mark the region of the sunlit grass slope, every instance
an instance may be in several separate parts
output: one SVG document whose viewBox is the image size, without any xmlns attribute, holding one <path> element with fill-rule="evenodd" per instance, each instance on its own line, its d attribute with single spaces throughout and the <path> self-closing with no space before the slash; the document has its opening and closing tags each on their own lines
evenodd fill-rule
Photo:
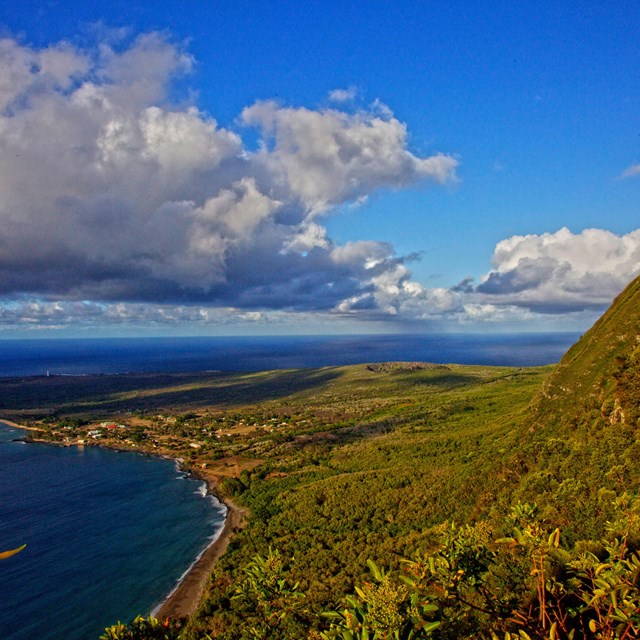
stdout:
<svg viewBox="0 0 640 640">
<path fill-rule="evenodd" d="M 602 408 L 604 402 L 615 401 L 617 384 L 616 376 L 620 368 L 620 358 L 637 359 L 640 352 L 640 277 L 633 280 L 616 299 L 608 310 L 580 340 L 572 346 L 546 381 L 532 406 L 531 423 L 542 428 L 562 423 L 567 425 L 577 418 L 582 419 L 585 411 Z M 605 412 L 610 411 L 605 405 Z"/>
<path fill-rule="evenodd" d="M 291 580 L 299 581 L 313 610 L 336 602 L 367 574 L 367 558 L 374 558 L 388 566 L 397 566 L 399 559 L 431 544 L 434 529 L 447 520 L 467 521 L 486 516 L 508 479 L 501 472 L 504 459 L 510 456 L 520 439 L 519 426 L 534 392 L 538 389 L 549 368 L 522 369 L 448 366 L 412 370 L 399 364 L 385 368 L 362 366 L 343 368 L 336 377 L 320 388 L 302 391 L 276 403 L 281 411 L 324 417 L 314 429 L 260 450 L 263 464 L 252 473 L 226 483 L 225 488 L 253 512 L 249 526 L 234 539 L 231 551 L 219 565 L 208 602 L 193 625 L 212 625 L 209 615 L 224 616 L 228 576 L 232 576 L 254 556 L 274 546 L 291 559 Z"/>
<path fill-rule="evenodd" d="M 616 299 L 609 309 L 596 323 L 568 352 L 545 382 L 533 401 L 522 446 L 509 463 L 518 498 L 537 501 L 543 508 L 542 516 L 555 525 L 562 527 L 568 538 L 600 537 L 606 522 L 612 515 L 612 499 L 624 491 L 636 493 L 640 490 L 640 326 L 640 278 L 633 281 Z"/>
</svg>

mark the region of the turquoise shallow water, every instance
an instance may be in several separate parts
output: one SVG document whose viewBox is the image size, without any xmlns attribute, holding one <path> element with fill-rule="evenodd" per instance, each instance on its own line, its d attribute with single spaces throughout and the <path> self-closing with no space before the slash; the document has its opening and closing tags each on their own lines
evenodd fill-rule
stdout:
<svg viewBox="0 0 640 640">
<path fill-rule="evenodd" d="M 90 447 L 82 449 L 13 442 L 25 433 L 0 424 L 0 551 L 27 543 L 25 551 L 0 563 L 0 637 L 4 640 L 89 640 L 98 638 L 104 627 L 120 619 L 127 620 L 139 613 L 147 614 L 162 601 L 202 550 L 220 530 L 224 520 L 225 507 L 204 493 L 204 484 L 178 471 L 174 462 L 132 453 L 122 453 Z"/>
</svg>

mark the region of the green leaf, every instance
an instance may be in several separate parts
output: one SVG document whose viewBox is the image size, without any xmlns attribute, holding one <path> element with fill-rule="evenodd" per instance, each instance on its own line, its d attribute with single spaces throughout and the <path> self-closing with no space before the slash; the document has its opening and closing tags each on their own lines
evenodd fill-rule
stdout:
<svg viewBox="0 0 640 640">
<path fill-rule="evenodd" d="M 550 535 L 548 540 L 548 544 L 553 547 L 558 548 L 560 543 L 560 529 L 556 528 Z"/>
<path fill-rule="evenodd" d="M 369 559 L 367 561 L 367 565 L 368 565 L 372 574 L 376 580 L 380 581 L 383 579 L 384 575 L 373 560 Z"/>
</svg>

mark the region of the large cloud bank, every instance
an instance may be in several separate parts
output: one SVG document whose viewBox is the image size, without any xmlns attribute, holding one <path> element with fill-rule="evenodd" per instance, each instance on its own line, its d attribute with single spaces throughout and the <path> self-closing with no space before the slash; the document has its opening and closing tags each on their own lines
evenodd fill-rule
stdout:
<svg viewBox="0 0 640 640">
<path fill-rule="evenodd" d="M 259 151 L 247 151 L 240 136 L 193 107 L 177 108 L 167 101 L 171 80 L 191 68 L 192 59 L 164 37 L 150 33 L 118 51 L 104 44 L 94 51 L 81 51 L 66 43 L 35 51 L 9 39 L 0 41 L 0 219 L 0 295 L 27 294 L 65 299 L 162 303 L 204 303 L 245 308 L 327 310 L 353 298 L 371 297 L 391 279 L 406 280 L 406 274 L 390 246 L 373 241 L 340 248 L 327 238 L 320 216 L 334 206 L 364 198 L 377 189 L 400 187 L 422 181 L 445 182 L 453 178 L 457 160 L 442 153 L 421 159 L 408 151 L 406 127 L 382 108 L 352 113 L 284 107 L 274 102 L 259 102 L 243 110 L 240 122 L 258 131 Z"/>
<path fill-rule="evenodd" d="M 603 306 L 639 270 L 640 231 L 621 237 L 601 230 L 507 238 L 496 247 L 493 270 L 475 287 L 471 280 L 453 289 L 427 289 L 411 278 L 407 257 L 398 256 L 388 243 L 366 240 L 339 245 L 328 236 L 322 217 L 345 203 L 359 203 L 378 190 L 400 188 L 419 183 L 443 184 L 455 180 L 456 158 L 439 152 L 424 158 L 409 151 L 407 128 L 380 102 L 361 110 L 295 108 L 264 100 L 243 109 L 232 129 L 222 127 L 207 113 L 171 100 L 173 81 L 189 72 L 195 61 L 179 46 L 160 34 L 146 34 L 125 45 L 106 42 L 84 50 L 63 42 L 38 51 L 7 37 L 0 45 L 0 325 L 63 326 L 73 324 L 179 323 L 258 322 L 285 314 L 330 314 L 334 317 L 423 321 L 438 318 L 479 322 L 531 317 L 531 313 L 576 311 Z M 355 97 L 355 89 L 331 92 L 333 103 L 347 103 Z M 242 137 L 247 131 L 258 144 L 248 148 Z"/>
</svg>

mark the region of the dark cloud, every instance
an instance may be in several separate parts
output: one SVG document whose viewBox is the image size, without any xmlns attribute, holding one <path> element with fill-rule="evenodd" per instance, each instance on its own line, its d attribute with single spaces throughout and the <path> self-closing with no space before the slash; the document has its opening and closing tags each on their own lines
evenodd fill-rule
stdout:
<svg viewBox="0 0 640 640">
<path fill-rule="evenodd" d="M 451 288 L 452 292 L 463 293 L 472 293 L 474 290 L 474 280 L 475 280 L 472 276 L 468 276 L 456 285 Z"/>
<path fill-rule="evenodd" d="M 387 244 L 372 242 L 340 246 L 327 237 L 321 215 L 336 205 L 364 198 L 377 189 L 403 186 L 425 180 L 441 183 L 453 178 L 457 160 L 442 154 L 421 158 L 408 151 L 406 127 L 380 106 L 351 114 L 332 109 L 316 110 L 286 107 L 273 102 L 259 102 L 242 111 L 243 125 L 257 129 L 260 150 L 250 153 L 237 133 L 219 126 L 213 118 L 194 107 L 175 107 L 167 100 L 172 80 L 189 71 L 194 61 L 185 51 L 160 34 L 145 34 L 125 45 L 106 40 L 89 52 L 64 43 L 36 51 L 9 39 L 0 40 L 0 224 L 0 292 L 6 299 L 26 294 L 42 299 L 163 304 L 203 304 L 248 309 L 331 310 L 347 300 L 370 295 L 391 278 L 407 283 L 408 273 L 396 273 L 401 261 Z"/>
<path fill-rule="evenodd" d="M 555 259 L 546 257 L 528 258 L 524 257 L 519 259 L 516 267 L 510 270 L 501 272 L 496 271 L 489 273 L 485 281 L 475 288 L 480 293 L 501 295 L 521 292 L 537 288 L 555 274 L 562 271 L 570 270 L 570 266 L 566 262 L 561 265 Z"/>
</svg>

